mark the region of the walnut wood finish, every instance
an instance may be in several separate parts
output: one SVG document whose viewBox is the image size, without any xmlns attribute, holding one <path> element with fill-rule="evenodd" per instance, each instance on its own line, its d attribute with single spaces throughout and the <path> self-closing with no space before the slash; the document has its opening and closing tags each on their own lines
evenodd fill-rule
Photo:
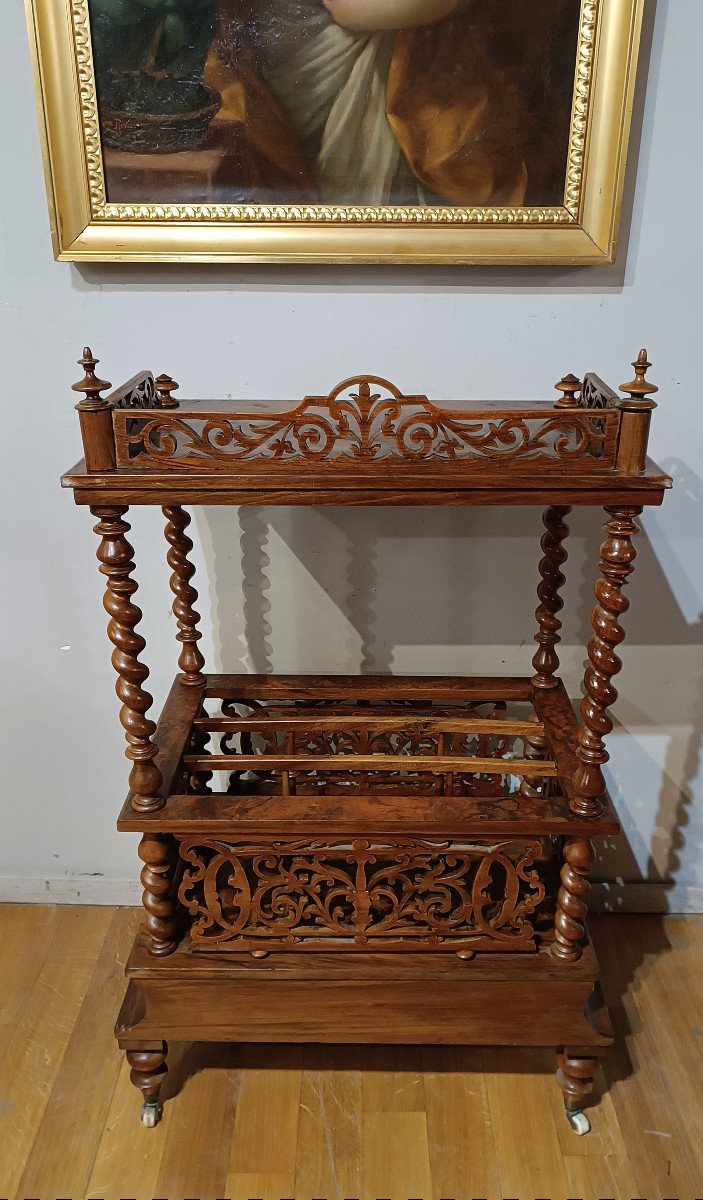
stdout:
<svg viewBox="0 0 703 1200">
<path fill-rule="evenodd" d="M 571 408 L 578 404 L 578 397 L 582 387 L 582 382 L 574 374 L 570 373 L 563 377 L 555 386 L 555 389 L 561 393 L 560 398 L 553 402 L 555 408 Z"/>
<path fill-rule="evenodd" d="M 580 1111 L 593 1086 L 593 1077 L 599 1061 L 595 1055 L 588 1055 L 585 1051 L 566 1050 L 557 1055 L 558 1068 L 557 1073 L 557 1082 L 562 1090 L 567 1111 Z"/>
<path fill-rule="evenodd" d="M 511 953 L 536 949 L 533 914 L 538 913 L 546 892 L 534 863 L 543 856 L 539 839 L 464 842 L 460 839 L 437 842 L 430 838 L 356 839 L 351 843 L 329 836 L 308 842 L 291 836 L 266 843 L 260 836 L 251 841 L 206 839 L 200 836 L 181 839 L 180 852 L 185 864 L 179 896 L 191 916 L 190 943 L 194 951 L 305 952 L 314 951 L 363 952 L 371 949 L 406 953 L 410 950 L 459 954 L 502 949 Z M 498 912 L 494 898 L 498 887 L 503 898 Z"/>
<path fill-rule="evenodd" d="M 145 1104 L 158 1105 L 160 1091 L 167 1072 L 166 1060 L 167 1052 L 167 1043 L 162 1041 L 160 1049 L 127 1048 L 126 1057 L 131 1069 L 130 1074 L 131 1082 L 141 1091 Z"/>
<path fill-rule="evenodd" d="M 599 1066 L 602 1055 L 596 1055 L 588 1046 L 579 1048 L 566 1048 L 557 1054 L 558 1068 L 556 1074 L 557 1082 L 562 1091 L 567 1112 L 580 1112 L 593 1088 L 595 1073 Z"/>
<path fill-rule="evenodd" d="M 150 952 L 155 956 L 162 957 L 172 953 L 176 947 L 176 904 L 173 894 L 177 852 L 171 838 L 151 831 L 142 836 L 138 851 L 139 855 L 144 864 L 140 878 L 144 889 L 142 901 L 146 914 L 146 929 L 149 939 Z"/>
<path fill-rule="evenodd" d="M 645 470 L 647 445 L 652 411 L 657 405 L 651 398 L 659 389 L 645 378 L 646 372 L 651 365 L 648 359 L 646 349 L 642 349 L 634 362 L 635 376 L 629 383 L 621 385 L 621 390 L 628 393 L 628 398 L 620 400 L 618 404 L 621 414 L 621 427 L 618 448 L 617 469 L 629 474 L 637 474 Z"/>
<path fill-rule="evenodd" d="M 581 960 L 566 969 L 544 950 L 531 954 L 479 954 L 468 962 L 456 955 L 360 953 L 340 958 L 335 952 L 303 954 L 273 953 L 261 960 L 240 954 L 194 955 L 183 945 L 168 959 L 154 960 L 143 938 L 136 943 L 126 969 L 131 983 L 115 1030 L 121 1045 L 154 1044 L 154 1039 L 219 1041 L 360 1042 L 582 1046 L 605 1051 L 613 1039 L 591 1016 L 599 972 L 590 946 Z"/>
<path fill-rule="evenodd" d="M 569 375 L 557 385 L 563 397 L 553 405 L 454 402 L 440 407 L 423 396 L 404 394 L 390 382 L 374 376 L 358 376 L 337 386 L 326 396 L 311 396 L 297 405 L 263 400 L 246 407 L 229 401 L 182 401 L 174 412 L 171 385 L 144 372 L 110 397 L 112 428 L 111 461 L 99 470 L 94 463 L 80 464 L 62 480 L 74 490 L 76 503 L 113 502 L 141 503 L 288 504 L 618 504 L 659 504 L 671 480 L 644 458 L 651 403 L 642 398 L 635 382 L 635 399 L 621 400 L 592 372 L 581 383 Z"/>
<path fill-rule="evenodd" d="M 619 829 L 602 776 L 625 609 L 624 585 L 632 569 L 635 518 L 644 505 L 659 505 L 671 481 L 646 455 L 653 391 L 644 350 L 622 398 L 593 373 L 560 379 L 556 403 L 434 403 L 375 376 L 359 376 L 301 402 L 174 400 L 175 380 L 143 371 L 105 398 L 92 352 L 84 351 L 79 410 L 86 458 L 61 480 L 97 517 L 113 658 L 132 768 L 119 828 L 139 832 L 146 927 L 128 962 L 129 986 L 116 1031 L 149 1106 L 156 1104 L 165 1065 L 165 1039 L 432 1042 L 558 1046 L 559 1080 L 569 1112 L 579 1109 L 612 1036 L 598 991 L 598 969 L 585 926 L 593 838 Z M 533 677 L 428 678 L 204 675 L 186 504 L 539 505 L 544 509 Z M 146 678 L 126 514 L 131 503 L 163 507 L 181 668 L 155 730 Z M 580 725 L 557 674 L 567 515 L 573 505 L 598 505 L 608 512 Z"/>
<path fill-rule="evenodd" d="M 179 385 L 170 375 L 162 374 L 155 379 L 155 386 L 159 401 L 159 406 L 163 409 L 174 409 L 179 407 L 179 401 L 173 396 L 173 392 L 179 389 Z"/>
<path fill-rule="evenodd" d="M 576 961 L 582 954 L 582 942 L 585 936 L 585 920 L 588 909 L 585 900 L 591 888 L 587 876 L 594 860 L 594 851 L 590 840 L 583 838 L 571 838 L 566 841 L 563 851 L 564 862 L 560 874 L 561 885 L 557 897 L 557 909 L 555 919 L 555 940 L 552 946 L 552 953 L 556 958 L 569 963 Z"/>
<path fill-rule="evenodd" d="M 244 412 L 226 402 L 182 402 L 178 414 L 164 414 L 162 401 L 150 414 L 137 416 L 115 409 L 114 418 L 116 465 L 138 471 L 157 469 L 200 471 L 216 466 L 223 471 L 252 472 L 334 461 L 337 474 L 355 473 L 360 467 L 371 473 L 381 461 L 398 472 L 400 478 L 411 467 L 414 474 L 441 469 L 450 476 L 458 474 L 458 464 L 470 464 L 473 470 L 483 471 L 498 464 L 510 466 L 528 460 L 549 473 L 570 460 L 578 460 L 582 470 L 601 472 L 614 469 L 620 423 L 619 411 L 603 409 L 595 419 L 583 403 L 568 409 L 529 405 L 474 404 L 434 405 L 424 396 L 405 396 L 390 382 L 379 377 L 359 376 L 340 383 L 328 396 L 310 397 L 290 409 L 274 402 Z"/>
<path fill-rule="evenodd" d="M 133 763 L 129 778 L 130 787 L 133 793 L 132 804 L 137 811 L 152 811 L 164 803 L 157 793 L 163 778 L 154 763 L 157 749 L 152 739 L 156 726 L 145 714 L 152 705 L 152 698 L 143 685 L 149 674 L 148 668 L 138 660 L 145 647 L 145 639 L 134 631 L 142 616 L 141 610 L 131 601 L 138 585 L 132 576 L 134 570 L 133 549 L 125 536 L 131 527 L 123 519 L 127 506 L 116 508 L 92 508 L 92 514 L 99 519 L 95 529 L 101 539 L 97 554 L 101 572 L 107 579 L 104 606 L 109 616 L 108 636 L 114 647 L 112 663 L 117 675 L 116 691 L 121 703 L 120 717 L 127 739 L 126 755 Z"/>
<path fill-rule="evenodd" d="M 632 572 L 636 552 L 631 539 L 639 531 L 635 518 L 641 512 L 640 508 L 608 508 L 610 519 L 603 528 L 608 535 L 600 550 L 599 570 L 602 576 L 594 588 L 597 602 L 592 614 L 593 636 L 589 642 L 588 653 L 591 665 L 586 671 L 584 679 L 585 696 L 581 705 L 581 724 L 576 752 L 579 765 L 573 780 L 572 811 L 587 818 L 598 814 L 605 785 L 601 767 L 610 759 L 604 743 L 605 736 L 611 732 L 613 723 L 608 711 L 617 698 L 617 691 L 612 683 L 612 677 L 620 671 L 622 664 L 614 648 L 626 637 L 619 620 L 629 607 L 629 601 L 623 593 L 623 588 Z"/>
<path fill-rule="evenodd" d="M 87 468 L 92 471 L 112 471 L 116 464 L 116 457 L 112 419 L 112 406 L 100 393 L 112 385 L 108 382 L 97 378 L 95 369 L 99 360 L 94 357 L 90 348 L 86 347 L 79 362 L 84 369 L 84 378 L 72 386 L 72 390 L 81 394 L 82 398 L 76 406 L 78 412 Z"/>
<path fill-rule="evenodd" d="M 166 557 L 171 570 L 170 585 L 174 596 L 173 611 L 178 627 L 177 639 L 181 642 L 182 648 L 179 658 L 179 667 L 183 673 L 181 681 L 186 686 L 200 685 L 203 681 L 202 669 L 204 665 L 204 659 L 197 644 L 203 634 L 197 628 L 200 617 L 194 606 L 199 594 L 190 582 L 196 571 L 188 556 L 193 549 L 193 542 L 185 532 L 191 521 L 190 515 L 179 505 L 163 506 L 163 513 L 166 520 L 165 535 L 170 547 Z"/>
<path fill-rule="evenodd" d="M 546 531 L 541 540 L 543 555 L 539 565 L 541 580 L 538 590 L 539 605 L 535 614 L 539 628 L 535 638 L 539 648 L 533 659 L 533 666 L 536 673 L 532 680 L 534 687 L 551 689 L 557 685 L 556 672 L 560 666 L 556 646 L 560 640 L 559 633 L 561 622 L 556 614 L 564 607 L 559 592 L 566 579 L 560 569 L 567 559 L 567 552 L 563 545 L 570 529 L 563 519 L 570 511 L 569 506 L 551 506 L 544 512 L 543 521 Z"/>
</svg>

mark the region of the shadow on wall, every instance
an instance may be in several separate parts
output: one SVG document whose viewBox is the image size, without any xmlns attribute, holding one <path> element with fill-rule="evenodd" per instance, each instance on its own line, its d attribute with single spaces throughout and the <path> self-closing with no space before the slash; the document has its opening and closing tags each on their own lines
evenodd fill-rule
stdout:
<svg viewBox="0 0 703 1200">
<path fill-rule="evenodd" d="M 541 524 L 540 509 L 269 508 L 240 508 L 238 546 L 234 513 L 218 507 L 200 511 L 197 519 L 206 548 L 217 669 L 224 671 L 350 673 L 530 673 Z M 615 707 L 621 721 L 611 739 L 611 788 L 623 820 L 624 837 L 599 844 L 597 875 L 619 881 L 608 888 L 607 906 L 619 908 L 621 882 L 662 881 L 658 895 L 648 889 L 648 904 L 666 908 L 666 884 L 676 879 L 689 829 L 690 786 L 698 775 L 703 724 L 703 678 L 694 675 L 699 661 L 689 649 L 701 643 L 701 621 L 687 619 L 676 597 L 686 585 L 685 564 L 659 563 L 670 544 L 653 509 L 645 517 L 647 531 L 638 537 L 636 569 L 628 587 L 632 608 L 625 616 L 623 697 Z M 563 674 L 572 696 L 578 696 L 590 619 L 602 520 L 601 511 L 584 509 L 571 513 L 563 620 Z M 675 478 L 678 528 L 698 529 L 703 485 L 682 463 L 666 465 Z M 666 752 L 650 755 L 650 734 L 659 749 L 666 738 Z M 703 843 L 703 831 L 692 831 L 695 844 Z M 655 778 L 662 780 L 655 798 Z"/>
</svg>

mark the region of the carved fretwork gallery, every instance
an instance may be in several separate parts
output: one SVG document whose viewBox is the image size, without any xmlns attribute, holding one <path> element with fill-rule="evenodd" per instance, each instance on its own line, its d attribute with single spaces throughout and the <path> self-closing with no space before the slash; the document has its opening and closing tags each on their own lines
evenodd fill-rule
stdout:
<svg viewBox="0 0 703 1200">
<path fill-rule="evenodd" d="M 555 402 L 435 404 L 366 375 L 299 403 L 178 400 L 174 379 L 143 372 L 109 395 L 86 348 L 78 408 L 85 457 L 62 481 L 94 515 L 117 692 L 131 770 L 119 829 L 139 832 L 145 923 L 127 964 L 128 988 L 115 1031 L 144 1100 L 143 1121 L 156 1124 L 169 1039 L 554 1045 L 567 1114 L 578 1133 L 589 1129 L 581 1108 L 612 1037 L 586 923 L 593 839 L 619 831 L 603 774 L 627 600 L 624 589 L 633 568 L 636 519 L 644 506 L 660 504 L 671 481 L 646 456 L 653 391 L 644 350 L 621 397 L 595 375 L 562 377 Z M 543 510 L 533 673 L 518 677 L 289 676 L 205 673 L 187 505 L 533 505 Z M 128 510 L 153 504 L 162 507 L 180 668 L 157 725 L 151 717 L 145 658 Z M 605 540 L 601 546 L 584 691 L 578 717 L 557 674 L 569 511 L 583 505 L 606 509 Z"/>
</svg>

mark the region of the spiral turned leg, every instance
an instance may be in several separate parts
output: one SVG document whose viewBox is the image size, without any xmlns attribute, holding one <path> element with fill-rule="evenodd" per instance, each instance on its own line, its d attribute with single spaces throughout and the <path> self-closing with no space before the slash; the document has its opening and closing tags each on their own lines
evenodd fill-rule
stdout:
<svg viewBox="0 0 703 1200">
<path fill-rule="evenodd" d="M 142 1123 L 147 1127 L 155 1127 L 161 1115 L 161 1106 L 159 1102 L 159 1094 L 167 1072 L 166 1060 L 167 1050 L 167 1043 L 162 1041 L 160 1049 L 127 1049 L 126 1056 L 131 1069 L 130 1076 L 131 1082 L 141 1091 L 144 1101 L 141 1116 Z"/>
<path fill-rule="evenodd" d="M 560 874 L 561 885 L 558 892 L 555 920 L 555 939 L 551 949 L 553 956 L 565 962 L 575 962 L 582 954 L 582 941 L 585 935 L 584 921 L 588 910 L 585 900 L 590 890 L 590 885 L 586 877 L 594 859 L 593 847 L 589 839 L 571 838 L 566 841 L 563 852 L 564 862 Z"/>
<path fill-rule="evenodd" d="M 147 833 L 142 837 L 138 852 L 144 864 L 140 877 L 144 890 L 142 900 L 146 914 L 146 928 L 149 939 L 150 954 L 161 957 L 171 954 L 177 946 L 176 927 L 176 904 L 173 894 L 176 855 L 171 839 L 161 834 Z"/>
<path fill-rule="evenodd" d="M 563 544 L 570 530 L 563 518 L 571 512 L 570 506 L 550 506 L 544 511 L 543 520 L 545 531 L 540 543 L 543 555 L 539 565 L 541 580 L 537 592 L 540 603 L 535 614 L 538 624 L 538 631 L 534 639 L 539 645 L 532 664 L 536 673 L 532 680 L 533 687 L 547 689 L 557 686 L 556 672 L 560 666 L 556 646 L 560 640 L 561 622 L 557 615 L 564 605 L 559 593 L 566 579 L 560 568 L 567 560 L 567 552 Z"/>
<path fill-rule="evenodd" d="M 193 548 L 193 542 L 185 532 L 191 521 L 190 515 L 179 505 L 164 506 L 162 510 L 166 520 L 165 535 L 170 547 L 166 557 L 171 570 L 170 584 L 174 598 L 172 607 L 178 628 L 177 638 L 182 646 L 179 658 L 179 666 L 182 672 L 181 683 L 190 686 L 198 686 L 204 682 L 202 671 L 204 659 L 197 644 L 203 634 L 197 628 L 200 617 L 194 606 L 199 594 L 190 582 L 196 570 L 188 557 Z"/>
<path fill-rule="evenodd" d="M 576 753 L 579 764 L 573 778 L 573 793 L 570 803 L 570 811 L 585 817 L 597 816 L 601 811 L 605 784 L 602 767 L 609 759 L 603 740 L 614 726 L 608 710 L 617 698 L 617 692 L 611 681 L 623 666 L 614 649 L 626 636 L 619 621 L 630 605 L 622 590 L 632 572 L 636 553 L 631 538 L 638 530 L 635 518 L 642 510 L 638 508 L 606 508 L 611 517 L 604 528 L 608 536 L 600 550 L 599 568 L 602 577 L 596 584 L 595 593 L 597 602 L 592 614 L 593 635 L 588 646 L 590 665 L 584 677 L 585 696 L 581 704 L 581 722 Z"/>
<path fill-rule="evenodd" d="M 131 526 L 122 518 L 128 510 L 126 506 L 108 508 L 94 507 L 90 511 L 99 519 L 94 531 L 102 537 L 97 553 L 101 572 L 107 579 L 104 606 L 109 616 L 108 635 L 113 645 L 112 664 L 117 674 L 116 691 L 121 703 L 120 717 L 127 739 L 126 755 L 132 762 L 129 781 L 133 794 L 132 807 L 139 812 L 154 812 L 163 806 L 165 800 L 157 794 L 163 779 L 154 761 L 158 751 L 153 739 L 156 725 L 145 716 L 152 703 L 152 696 L 142 687 L 149 674 L 148 668 L 138 660 L 146 645 L 145 639 L 134 631 L 142 616 L 141 610 L 131 600 L 138 587 L 132 576 L 134 570 L 133 549 L 125 536 Z"/>
</svg>

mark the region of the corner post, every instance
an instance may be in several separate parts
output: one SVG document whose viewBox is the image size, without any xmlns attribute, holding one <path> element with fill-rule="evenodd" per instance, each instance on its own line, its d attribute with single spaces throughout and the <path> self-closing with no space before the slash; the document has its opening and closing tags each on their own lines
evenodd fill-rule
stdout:
<svg viewBox="0 0 703 1200">
<path fill-rule="evenodd" d="M 100 395 L 101 391 L 113 386 L 108 382 L 97 378 L 95 371 L 98 361 L 93 355 L 89 347 L 85 347 L 79 363 L 84 369 L 84 378 L 72 386 L 72 390 L 84 396 L 75 407 L 79 415 L 86 467 L 88 471 L 113 471 L 116 465 L 116 453 L 112 420 L 112 404 Z"/>
<path fill-rule="evenodd" d="M 560 873 L 560 887 L 558 892 L 555 919 L 555 940 L 551 947 L 552 956 L 565 962 L 575 962 L 582 956 L 582 943 L 585 936 L 585 920 L 588 910 L 586 899 L 590 891 L 590 884 L 587 877 L 594 860 L 594 849 L 589 839 L 575 837 L 566 840 L 563 852 L 564 861 Z"/>
<path fill-rule="evenodd" d="M 181 683 L 187 686 L 201 686 L 204 682 L 202 671 L 205 660 L 197 644 L 202 635 L 197 627 L 201 617 L 194 607 L 199 592 L 190 584 L 196 569 L 188 557 L 194 544 L 186 532 L 192 517 L 179 505 L 169 505 L 161 508 L 166 521 L 165 534 L 169 547 L 166 560 L 171 569 L 170 585 L 173 596 L 172 610 L 177 622 L 178 632 L 176 636 L 182 647 L 179 659 L 179 666 L 182 672 Z"/>
<path fill-rule="evenodd" d="M 651 364 L 648 360 L 646 349 L 642 349 L 633 364 L 635 371 L 635 377 L 631 382 L 622 385 L 620 390 L 628 393 L 629 398 L 620 399 L 617 406 L 621 413 L 621 419 L 616 464 L 616 469 L 623 474 L 632 475 L 642 474 L 645 467 L 650 423 L 652 410 L 656 407 L 656 402 L 647 398 L 659 391 L 657 387 L 646 380 L 645 375 Z"/>
<path fill-rule="evenodd" d="M 152 696 L 142 687 L 149 674 L 148 668 L 138 659 L 146 645 L 145 639 L 135 631 L 142 616 L 141 610 L 131 601 L 138 585 L 134 579 L 134 550 L 125 537 L 131 526 L 123 519 L 128 510 L 127 506 L 91 506 L 91 512 L 98 520 L 95 530 L 101 539 L 97 554 L 101 572 L 107 580 L 103 604 L 109 616 L 108 636 L 113 645 L 112 664 L 117 674 L 116 691 L 121 703 L 120 718 L 127 740 L 126 756 L 133 762 L 128 782 L 133 793 L 132 806 L 137 812 L 153 812 L 164 806 L 164 798 L 159 793 L 163 775 L 154 763 L 158 749 L 153 739 L 156 726 L 145 714 L 152 705 Z"/>
<path fill-rule="evenodd" d="M 585 696 L 581 703 L 581 716 L 576 753 L 578 766 L 573 777 L 573 789 L 569 807 L 577 816 L 594 817 L 601 813 L 605 782 L 601 768 L 610 759 L 603 740 L 612 730 L 613 722 L 608 711 L 617 698 L 618 693 L 611 680 L 621 670 L 622 662 L 614 650 L 626 636 L 619 620 L 629 607 L 629 600 L 622 592 L 633 568 L 636 552 L 631 539 L 639 531 L 635 517 L 642 511 L 641 507 L 605 507 L 610 518 L 603 530 L 609 535 L 600 548 L 599 570 L 602 576 L 595 585 L 596 604 L 592 613 L 593 636 L 588 645 L 589 666 L 584 675 Z"/>
<path fill-rule="evenodd" d="M 545 531 L 540 542 L 543 556 L 539 564 L 540 583 L 537 590 L 539 602 L 535 615 L 539 627 L 534 639 L 538 644 L 538 649 L 532 661 L 536 673 L 531 682 L 534 688 L 551 689 L 557 686 L 558 681 L 555 674 L 559 667 L 559 660 L 556 647 L 560 640 L 561 621 L 556 614 L 563 608 L 563 600 L 558 593 L 565 582 L 565 577 L 560 568 L 566 562 L 567 552 L 563 544 L 569 533 L 569 528 L 564 519 L 571 511 L 570 506 L 550 506 L 544 511 L 543 520 Z"/>
</svg>

